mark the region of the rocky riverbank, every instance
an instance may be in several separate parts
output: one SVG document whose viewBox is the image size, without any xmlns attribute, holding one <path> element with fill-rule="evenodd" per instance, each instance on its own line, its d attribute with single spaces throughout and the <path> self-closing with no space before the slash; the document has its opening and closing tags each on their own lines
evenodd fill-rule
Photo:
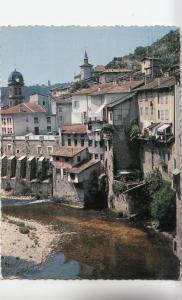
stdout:
<svg viewBox="0 0 182 300">
<path fill-rule="evenodd" d="M 43 225 L 39 223 L 34 221 L 24 220 L 8 216 L 3 216 L 1 223 L 1 234 L 2 238 L 1 242 L 1 246 L 2 266 L 6 274 L 10 277 L 16 276 L 13 271 L 13 274 L 10 273 L 12 269 L 17 271 L 17 274 L 23 270 L 27 271 L 26 270 L 35 265 L 41 264 L 48 256 L 52 252 L 56 245 L 56 243 L 60 236 L 61 232 L 59 233 L 54 230 L 53 226 L 49 225 Z"/>
</svg>

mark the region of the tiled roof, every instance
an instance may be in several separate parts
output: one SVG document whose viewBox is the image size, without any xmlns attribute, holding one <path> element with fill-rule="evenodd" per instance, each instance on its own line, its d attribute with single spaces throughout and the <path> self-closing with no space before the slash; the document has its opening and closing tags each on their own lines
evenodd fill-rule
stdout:
<svg viewBox="0 0 182 300">
<path fill-rule="evenodd" d="M 101 160 L 90 160 L 78 166 L 76 166 L 70 169 L 69 172 L 72 173 L 78 174 L 95 165 L 101 162 L 99 161 Z"/>
<path fill-rule="evenodd" d="M 58 150 L 54 151 L 52 154 L 52 156 L 58 156 L 69 157 L 73 157 L 81 152 L 86 149 L 88 148 L 86 147 L 81 147 L 83 148 L 75 147 L 71 147 L 67 146 L 69 147 L 63 146 L 65 147 L 62 147 Z"/>
<path fill-rule="evenodd" d="M 57 104 L 66 104 L 64 105 L 69 104 L 73 103 L 72 102 L 72 98 L 70 97 L 64 97 L 66 98 L 61 97 L 57 97 L 55 98 L 54 98 Z"/>
<path fill-rule="evenodd" d="M 63 133 L 68 134 L 76 134 L 74 133 L 81 134 L 86 134 L 87 132 L 87 130 L 86 125 L 78 124 L 73 124 L 71 125 L 64 125 L 62 128 L 62 133 L 65 134 Z"/>
<path fill-rule="evenodd" d="M 161 78 L 156 78 L 151 81 L 145 85 L 144 85 L 141 87 L 135 89 L 135 91 L 154 90 L 152 89 L 156 89 L 167 88 L 174 86 L 175 85 L 175 81 L 174 77 L 159 77 Z"/>
<path fill-rule="evenodd" d="M 72 165 L 66 162 L 54 161 L 53 160 L 52 165 L 53 167 L 57 169 L 63 168 L 68 169 L 72 168 Z"/>
<path fill-rule="evenodd" d="M 25 103 L 19 104 L 13 107 L 7 108 L 9 109 L 0 110 L 0 114 L 4 114 L 2 115 L 9 114 L 26 113 L 44 113 L 46 112 L 41 106 L 31 102 L 29 102 Z"/>
<path fill-rule="evenodd" d="M 118 73 L 116 74 L 121 73 L 129 73 L 133 71 L 129 69 L 106 69 L 101 73 L 103 74 L 107 73 L 105 74 L 110 73 Z"/>
<path fill-rule="evenodd" d="M 105 67 L 102 65 L 97 65 L 94 70 L 94 72 L 101 72 L 105 71 Z"/>
<path fill-rule="evenodd" d="M 136 80 L 128 81 L 130 80 L 126 80 L 124 81 L 120 81 L 118 84 L 114 83 L 108 83 L 96 85 L 92 87 L 85 89 L 83 89 L 74 93 L 76 95 L 90 95 L 92 96 L 97 95 L 108 94 L 119 93 L 128 92 L 137 87 L 142 85 L 143 83 L 143 81 Z"/>
<path fill-rule="evenodd" d="M 116 107 L 115 106 L 120 104 L 132 98 L 135 94 L 136 93 L 129 93 L 129 94 L 124 96 L 118 100 L 112 102 L 105 107 L 110 108 Z"/>
<path fill-rule="evenodd" d="M 75 92 L 74 95 L 80 95 L 84 94 L 82 95 L 86 94 L 88 95 L 99 89 L 99 90 L 111 87 L 113 84 L 114 83 L 104 83 L 106 84 L 101 84 L 93 86 L 89 88 L 85 88 Z"/>
</svg>

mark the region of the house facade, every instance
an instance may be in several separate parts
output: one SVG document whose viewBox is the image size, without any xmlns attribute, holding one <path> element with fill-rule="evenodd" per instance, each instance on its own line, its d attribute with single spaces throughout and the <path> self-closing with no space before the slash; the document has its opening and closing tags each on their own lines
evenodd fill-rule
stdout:
<svg viewBox="0 0 182 300">
<path fill-rule="evenodd" d="M 13 107 L 6 109 L 0 111 L 1 117 L 1 129 L 2 135 L 25 135 L 29 133 L 32 133 L 36 135 L 42 134 L 46 134 L 49 130 L 49 128 L 51 120 L 47 117 L 46 112 L 42 107 L 36 104 L 32 103 L 22 103 Z"/>
<path fill-rule="evenodd" d="M 174 142 L 175 128 L 175 81 L 173 77 L 166 77 L 161 78 L 155 78 L 143 86 L 135 90 L 137 93 L 138 100 L 139 124 L 141 135 L 140 133 L 141 148 L 140 146 L 141 156 L 141 164 L 144 175 L 157 168 L 161 171 L 163 178 L 168 181 L 172 181 L 172 173 L 175 166 L 175 146 Z"/>
<path fill-rule="evenodd" d="M 53 196 L 59 198 L 64 202 L 68 202 L 78 206 L 84 207 L 85 196 L 88 189 L 88 186 L 91 182 L 91 177 L 94 171 L 98 174 L 100 173 L 100 161 L 90 159 L 87 147 L 70 147 L 64 146 L 52 153 L 53 159 L 52 165 L 53 167 Z"/>
</svg>

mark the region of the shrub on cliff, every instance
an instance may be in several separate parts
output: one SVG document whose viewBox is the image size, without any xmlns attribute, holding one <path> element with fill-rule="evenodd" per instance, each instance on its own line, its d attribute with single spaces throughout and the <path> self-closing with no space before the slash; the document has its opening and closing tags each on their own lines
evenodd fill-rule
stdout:
<svg viewBox="0 0 182 300">
<path fill-rule="evenodd" d="M 173 229 L 175 226 L 176 204 L 176 200 L 175 193 L 171 188 L 169 184 L 165 183 L 164 183 L 160 189 L 154 193 L 153 199 L 151 203 L 151 215 L 160 229 L 167 230 Z"/>
<path fill-rule="evenodd" d="M 19 232 L 23 234 L 28 234 L 30 231 L 28 227 L 26 226 L 21 226 L 23 227 L 19 227 Z"/>
</svg>

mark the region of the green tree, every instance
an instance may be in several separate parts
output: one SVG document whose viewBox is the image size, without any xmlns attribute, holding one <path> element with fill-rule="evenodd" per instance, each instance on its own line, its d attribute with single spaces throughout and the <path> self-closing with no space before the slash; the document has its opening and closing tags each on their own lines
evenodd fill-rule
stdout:
<svg viewBox="0 0 182 300">
<path fill-rule="evenodd" d="M 154 219 L 158 225 L 160 229 L 169 230 L 169 229 L 173 229 L 175 226 L 176 204 L 176 200 L 175 193 L 171 188 L 169 184 L 165 183 L 164 183 L 162 187 L 157 191 L 154 194 L 153 199 L 151 203 L 151 215 Z"/>
</svg>

